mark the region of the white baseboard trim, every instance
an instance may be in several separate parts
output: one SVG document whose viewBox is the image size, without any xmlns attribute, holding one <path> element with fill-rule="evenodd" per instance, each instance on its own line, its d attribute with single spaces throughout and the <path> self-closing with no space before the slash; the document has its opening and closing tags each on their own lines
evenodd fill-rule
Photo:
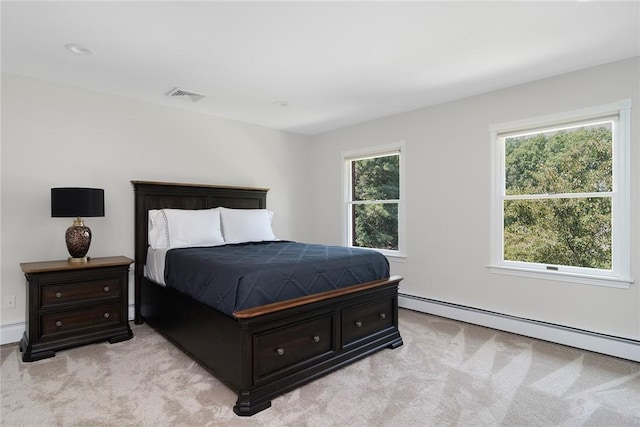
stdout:
<svg viewBox="0 0 640 427">
<path fill-rule="evenodd" d="M 7 325 L 0 326 L 0 345 L 15 343 L 20 341 L 25 331 L 25 322 L 16 323 Z"/>
<path fill-rule="evenodd" d="M 26 322 L 20 322 L 12 324 L 0 326 L 0 345 L 15 343 L 19 342 L 21 340 L 26 328 Z M 128 305 L 128 318 L 130 321 L 134 319 L 134 305 Z"/>
<path fill-rule="evenodd" d="M 450 303 L 403 294 L 399 294 L 399 307 L 448 318 L 526 336 L 626 359 L 640 362 L 640 341 L 601 334 L 569 327 L 517 317 Z"/>
</svg>

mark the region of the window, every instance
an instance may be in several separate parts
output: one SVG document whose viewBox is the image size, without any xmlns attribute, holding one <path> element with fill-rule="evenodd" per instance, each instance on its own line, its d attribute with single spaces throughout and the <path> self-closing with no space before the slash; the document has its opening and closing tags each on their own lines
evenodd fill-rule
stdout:
<svg viewBox="0 0 640 427">
<path fill-rule="evenodd" d="M 400 256 L 404 253 L 402 178 L 402 156 L 403 144 L 391 146 L 380 147 L 363 151 L 343 153 L 343 159 L 345 166 L 345 201 L 345 245 L 375 249 L 387 255 Z"/>
<path fill-rule="evenodd" d="M 561 280 L 626 287 L 630 283 L 629 214 L 629 120 L 630 100 L 618 103 L 546 117 L 494 126 L 491 130 L 494 167 L 494 178 L 492 210 L 492 266 L 494 271 Z"/>
</svg>

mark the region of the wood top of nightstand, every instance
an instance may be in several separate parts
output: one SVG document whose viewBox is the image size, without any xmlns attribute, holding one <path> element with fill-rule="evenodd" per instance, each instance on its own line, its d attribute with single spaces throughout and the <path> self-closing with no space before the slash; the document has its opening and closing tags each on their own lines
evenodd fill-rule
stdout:
<svg viewBox="0 0 640 427">
<path fill-rule="evenodd" d="M 72 263 L 65 260 L 39 262 L 19 263 L 23 272 L 29 274 L 46 272 L 61 271 L 106 267 L 128 265 L 133 264 L 133 260 L 124 256 L 114 256 L 112 257 L 104 257 L 90 258 L 88 262 L 84 263 Z"/>
</svg>

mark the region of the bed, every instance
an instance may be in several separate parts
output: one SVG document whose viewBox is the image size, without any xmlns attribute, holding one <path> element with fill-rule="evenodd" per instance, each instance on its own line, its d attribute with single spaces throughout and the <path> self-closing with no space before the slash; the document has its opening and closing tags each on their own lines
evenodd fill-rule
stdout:
<svg viewBox="0 0 640 427">
<path fill-rule="evenodd" d="M 266 189 L 138 181 L 132 181 L 135 198 L 135 324 L 147 323 L 188 354 L 236 392 L 238 397 L 233 410 L 239 416 L 250 416 L 271 406 L 271 399 L 351 363 L 386 348 L 396 348 L 404 344 L 398 329 L 398 286 L 403 277 L 394 276 L 270 303 L 238 309 L 230 313 L 215 309 L 191 296 L 168 286 L 162 286 L 145 276 L 145 267 L 149 245 L 149 211 L 163 209 L 177 209 L 196 210 L 222 207 L 234 209 L 266 209 Z"/>
</svg>

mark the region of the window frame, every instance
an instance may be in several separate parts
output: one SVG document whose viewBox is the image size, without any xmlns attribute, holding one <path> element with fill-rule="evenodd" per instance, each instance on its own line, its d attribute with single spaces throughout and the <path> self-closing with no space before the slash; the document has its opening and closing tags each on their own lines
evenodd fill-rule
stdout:
<svg viewBox="0 0 640 427">
<path fill-rule="evenodd" d="M 379 252 L 388 257 L 397 258 L 406 258 L 405 233 L 405 184 L 404 175 L 406 154 L 404 141 L 394 143 L 355 150 L 345 151 L 341 153 L 342 168 L 343 203 L 342 214 L 342 227 L 343 245 L 347 247 L 359 247 L 352 245 L 353 239 L 353 230 L 352 226 L 353 222 L 352 211 L 353 202 L 352 197 L 352 162 L 356 160 L 393 155 L 399 155 L 399 199 L 387 200 L 381 202 L 386 202 L 390 201 L 397 202 L 398 208 L 398 249 L 394 250 L 374 248 L 368 248 Z"/>
<path fill-rule="evenodd" d="M 493 273 L 513 275 L 536 278 L 621 288 L 628 288 L 631 283 L 630 246 L 630 122 L 631 99 L 626 99 L 618 102 L 594 107 L 499 124 L 490 126 L 492 183 L 490 216 L 491 220 L 490 231 L 490 262 L 488 266 Z M 504 138 L 515 134 L 601 119 L 605 117 L 617 117 L 612 129 L 613 147 L 613 187 L 611 192 L 612 214 L 612 269 L 608 270 L 504 260 L 504 201 L 508 200 L 505 187 L 505 153 Z"/>
</svg>

